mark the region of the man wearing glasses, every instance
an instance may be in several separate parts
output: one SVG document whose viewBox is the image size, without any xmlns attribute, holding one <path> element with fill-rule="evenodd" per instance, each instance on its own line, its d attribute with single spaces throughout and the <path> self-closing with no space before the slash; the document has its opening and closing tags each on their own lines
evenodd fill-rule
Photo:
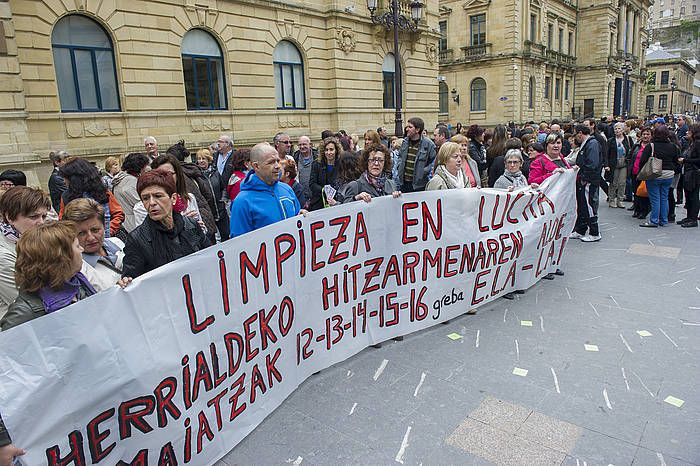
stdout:
<svg viewBox="0 0 700 466">
<path fill-rule="evenodd" d="M 291 154 L 291 140 L 289 135 L 283 132 L 279 132 L 274 136 L 273 140 L 273 144 L 278 153 L 279 160 L 284 160 L 287 156 Z"/>
</svg>

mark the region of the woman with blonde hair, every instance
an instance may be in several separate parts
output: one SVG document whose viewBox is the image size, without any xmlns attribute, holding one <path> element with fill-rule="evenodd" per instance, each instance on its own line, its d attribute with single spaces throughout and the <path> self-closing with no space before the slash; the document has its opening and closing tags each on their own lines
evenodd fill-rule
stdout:
<svg viewBox="0 0 700 466">
<path fill-rule="evenodd" d="M 82 254 L 83 250 L 79 243 L 74 222 L 60 221 L 40 225 L 26 232 L 17 243 L 17 259 L 15 267 L 15 278 L 19 294 L 9 308 L 7 313 L 0 321 L 0 327 L 5 330 L 42 316 L 59 310 L 96 293 L 95 289 L 80 271 L 83 263 Z"/>
<path fill-rule="evenodd" d="M 381 144 L 381 139 L 377 131 L 373 130 L 370 129 L 365 132 L 363 138 L 364 136 L 364 148 L 368 148 L 370 145 L 375 144 Z"/>
<path fill-rule="evenodd" d="M 119 157 L 109 156 L 105 161 L 105 173 L 102 177 L 102 182 L 108 190 L 113 191 L 113 180 L 115 176 L 119 173 L 121 169 L 121 165 Z"/>
<path fill-rule="evenodd" d="M 457 134 L 450 139 L 450 141 L 458 144 L 460 148 L 460 154 L 462 158 L 462 169 L 469 183 L 466 187 L 481 187 L 481 180 L 478 162 L 471 157 L 470 152 L 470 146 L 469 139 L 463 135 Z"/>
<path fill-rule="evenodd" d="M 465 173 L 462 168 L 462 157 L 460 153 L 460 145 L 454 142 L 445 142 L 440 148 L 436 160 L 436 165 L 433 176 L 426 186 L 426 190 L 457 189 L 466 187 L 468 182 Z"/>
</svg>

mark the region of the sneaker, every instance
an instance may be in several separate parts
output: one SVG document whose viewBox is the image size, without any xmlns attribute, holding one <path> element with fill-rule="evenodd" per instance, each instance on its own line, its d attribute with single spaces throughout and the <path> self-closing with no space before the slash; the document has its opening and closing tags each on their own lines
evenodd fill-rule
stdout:
<svg viewBox="0 0 700 466">
<path fill-rule="evenodd" d="M 624 208 L 622 209 L 626 208 L 622 201 L 618 199 L 616 205 L 617 208 Z"/>
<path fill-rule="evenodd" d="M 608 203 L 610 209 L 611 208 L 616 208 L 616 202 L 614 201 L 612 201 Z"/>
<path fill-rule="evenodd" d="M 581 241 L 586 242 L 596 242 L 601 240 L 603 236 L 599 235 L 593 235 L 587 234 L 581 238 Z"/>
<path fill-rule="evenodd" d="M 580 239 L 584 237 L 585 236 L 575 231 L 574 231 L 570 234 L 569 239 Z"/>
<path fill-rule="evenodd" d="M 514 300 L 515 298 L 514 294 L 511 292 L 510 292 L 503 295 L 503 298 L 509 300 Z"/>
<path fill-rule="evenodd" d="M 696 221 L 690 221 L 682 224 L 681 223 L 681 227 L 686 228 L 698 227 L 698 222 Z"/>
<path fill-rule="evenodd" d="M 658 224 L 651 222 L 645 222 L 639 225 L 640 227 L 651 228 L 657 228 L 658 226 Z"/>
</svg>

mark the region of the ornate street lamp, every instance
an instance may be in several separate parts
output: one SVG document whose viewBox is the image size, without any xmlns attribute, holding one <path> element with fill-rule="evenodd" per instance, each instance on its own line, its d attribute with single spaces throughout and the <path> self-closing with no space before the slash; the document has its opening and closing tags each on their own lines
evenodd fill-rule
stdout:
<svg viewBox="0 0 700 466">
<path fill-rule="evenodd" d="M 629 110 L 629 74 L 633 69 L 630 59 L 626 59 L 624 64 L 622 68 L 623 74 L 623 82 L 622 111 L 621 113 L 624 118 L 627 119 Z"/>
<path fill-rule="evenodd" d="M 401 67 L 399 51 L 399 31 L 403 30 L 411 32 L 418 32 L 418 24 L 422 15 L 423 4 L 419 1 L 414 1 L 410 3 L 411 17 L 409 18 L 399 13 L 399 9 L 398 0 L 391 0 L 389 6 L 389 10 L 379 15 L 374 16 L 377 9 L 378 0 L 367 0 L 367 7 L 370 12 L 372 23 L 384 26 L 388 30 L 393 29 L 394 55 L 395 68 L 394 77 L 395 103 L 395 135 L 400 138 L 404 132 L 401 112 L 402 98 L 401 71 Z"/>
<path fill-rule="evenodd" d="M 674 91 L 677 89 L 676 76 L 672 77 L 670 86 L 671 88 L 670 110 L 671 115 L 674 115 L 673 108 L 673 103 Z"/>
</svg>

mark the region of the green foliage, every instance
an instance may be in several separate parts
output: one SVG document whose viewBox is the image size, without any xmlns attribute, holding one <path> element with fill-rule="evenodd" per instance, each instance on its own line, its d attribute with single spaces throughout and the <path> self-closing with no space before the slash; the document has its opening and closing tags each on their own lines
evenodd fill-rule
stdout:
<svg viewBox="0 0 700 466">
<path fill-rule="evenodd" d="M 700 20 L 695 20 L 691 21 L 687 20 L 680 20 L 680 30 L 683 32 L 692 33 L 695 40 L 697 40 L 700 33 Z"/>
</svg>

